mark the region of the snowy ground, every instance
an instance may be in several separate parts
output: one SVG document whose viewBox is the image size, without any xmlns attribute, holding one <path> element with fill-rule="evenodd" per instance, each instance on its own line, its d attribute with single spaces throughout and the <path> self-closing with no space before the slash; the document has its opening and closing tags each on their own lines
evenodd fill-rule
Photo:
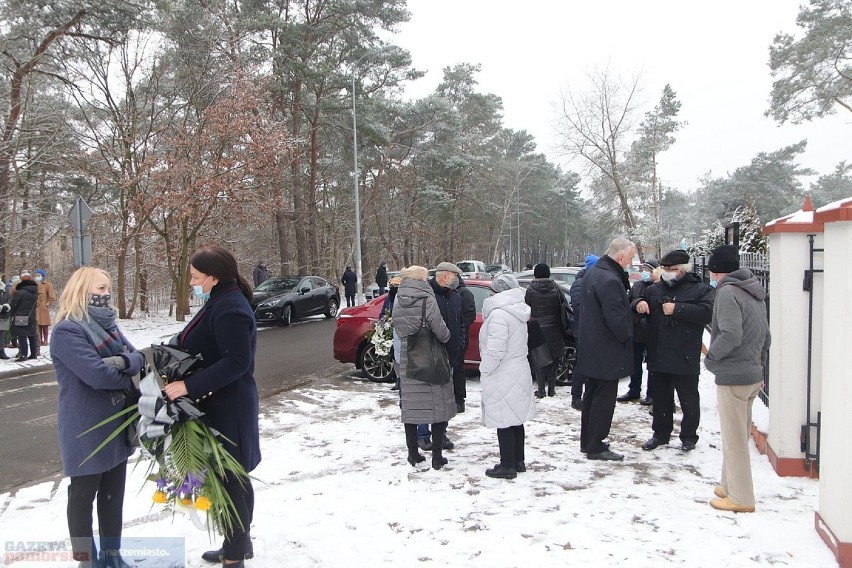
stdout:
<svg viewBox="0 0 852 568">
<path fill-rule="evenodd" d="M 407 464 L 396 394 L 385 385 L 367 382 L 350 373 L 317 378 L 311 386 L 263 403 L 261 419 L 263 462 L 255 472 L 256 506 L 252 534 L 256 558 L 247 562 L 249 567 L 454 566 L 769 566 L 824 567 L 838 564 L 814 529 L 814 512 L 818 505 L 818 481 L 776 476 L 767 459 L 751 447 L 758 507 L 755 514 L 720 513 L 708 505 L 722 464 L 713 379 L 705 370 L 701 381 L 702 411 L 699 448 L 690 453 L 680 452 L 678 440 L 649 453 L 639 447 L 650 435 L 650 415 L 638 404 L 617 405 L 611 439 L 614 450 L 627 454 L 624 463 L 590 462 L 579 451 L 579 413 L 570 408 L 566 388 L 539 403 L 539 418 L 527 424 L 526 472 L 513 481 L 488 479 L 483 472 L 499 460 L 495 431 L 481 426 L 479 381 L 468 382 L 468 411 L 450 422 L 449 434 L 457 449 L 446 453 L 450 463 L 440 472 Z M 26 541 L 61 541 L 66 537 L 65 510 L 67 479 L 57 483 L 45 483 L 0 496 L 0 539 L 19 547 Z M 125 504 L 124 546 L 151 546 L 153 537 L 185 537 L 186 567 L 212 566 L 200 560 L 200 552 L 212 547 L 206 533 L 195 528 L 183 514 L 172 516 L 151 503 L 152 485 L 144 482 L 143 463 L 129 474 Z M 145 346 L 182 328 L 165 320 L 149 320 L 145 323 L 121 322 L 122 327 L 137 346 Z M 183 564 L 148 557 L 134 566 L 178 566 Z M 76 566 L 72 562 L 13 562 L 11 566 Z M 756 423 L 767 423 L 765 408 L 755 403 Z"/>
</svg>

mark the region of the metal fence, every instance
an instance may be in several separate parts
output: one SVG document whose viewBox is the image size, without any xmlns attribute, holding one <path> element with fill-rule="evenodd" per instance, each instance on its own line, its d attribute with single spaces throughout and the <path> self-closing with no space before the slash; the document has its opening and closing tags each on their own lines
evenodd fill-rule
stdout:
<svg viewBox="0 0 852 568">
<path fill-rule="evenodd" d="M 762 253 L 740 252 L 740 267 L 749 269 L 761 283 L 766 291 L 766 296 L 765 301 L 767 313 L 767 319 L 769 319 L 770 298 L 769 294 L 770 262 L 768 255 Z M 709 282 L 709 271 L 706 266 L 708 258 L 703 256 L 694 258 L 694 266 L 693 270 L 695 274 L 702 278 L 703 282 Z M 769 404 L 769 394 L 768 357 L 764 367 L 764 373 L 762 386 L 758 396 L 768 408 Z"/>
</svg>

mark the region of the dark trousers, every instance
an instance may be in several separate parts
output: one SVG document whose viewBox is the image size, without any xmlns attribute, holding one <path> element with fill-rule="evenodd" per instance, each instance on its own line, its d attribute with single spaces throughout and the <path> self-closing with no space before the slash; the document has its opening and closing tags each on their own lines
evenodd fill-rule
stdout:
<svg viewBox="0 0 852 568">
<path fill-rule="evenodd" d="M 27 358 L 28 354 L 35 357 L 38 352 L 38 342 L 36 336 L 17 336 L 19 351 L 18 357 L 23 358 Z M 29 343 L 30 350 L 28 350 L 28 345 Z"/>
<path fill-rule="evenodd" d="M 455 400 L 457 404 L 464 404 L 466 397 L 466 386 L 467 378 L 462 365 L 461 364 L 454 367 L 452 373 L 454 394 Z"/>
<path fill-rule="evenodd" d="M 572 399 L 578 400 L 582 398 L 583 394 L 583 388 L 585 381 L 583 375 L 574 371 L 571 377 L 571 391 Z"/>
<path fill-rule="evenodd" d="M 700 397 L 698 389 L 699 375 L 682 375 L 659 372 L 655 372 L 651 374 L 653 381 L 653 417 L 652 426 L 655 438 L 666 443 L 670 438 L 673 428 L 674 400 L 674 392 L 677 392 L 683 415 L 681 424 L 680 437 L 682 442 L 698 443 L 697 429 L 700 421 Z"/>
<path fill-rule="evenodd" d="M 500 464 L 505 467 L 509 467 L 515 469 L 518 463 L 525 460 L 524 444 L 525 438 L 525 432 L 523 424 L 509 427 L 497 429 L 497 434 L 500 453 Z"/>
<path fill-rule="evenodd" d="M 643 375 L 644 374 L 643 363 L 645 359 L 646 349 L 645 344 L 640 342 L 633 342 L 634 364 L 634 368 L 630 378 L 628 394 L 632 395 L 641 396 L 641 390 Z M 646 390 L 646 396 L 651 397 L 651 376 L 649 372 L 648 384 Z"/>
<path fill-rule="evenodd" d="M 232 500 L 241 524 L 235 522 L 231 533 L 225 536 L 223 547 L 223 557 L 227 560 L 243 560 L 249 543 L 249 537 L 250 526 L 253 519 L 254 499 L 254 493 L 250 478 L 241 479 L 230 474 L 222 481 L 225 490 Z"/>
<path fill-rule="evenodd" d="M 542 397 L 546 394 L 553 397 L 555 393 L 556 367 L 556 363 L 551 363 L 551 364 L 534 370 L 533 374 L 537 384 L 537 390 Z"/>
<path fill-rule="evenodd" d="M 99 531 L 102 551 L 118 551 L 120 547 L 123 519 L 122 513 L 127 465 L 126 460 L 103 473 L 71 477 L 68 489 L 67 520 L 74 559 L 80 561 L 88 561 L 96 558 L 93 536 L 92 522 L 93 504 L 97 496 L 97 510 Z"/>
<path fill-rule="evenodd" d="M 581 429 L 580 442 L 581 450 L 591 454 L 601 453 L 608 449 L 608 445 L 603 442 L 609 435 L 616 402 L 618 382 L 617 380 L 608 380 L 586 377 L 586 391 L 583 399 L 581 415 Z"/>
<path fill-rule="evenodd" d="M 355 294 L 346 294 L 345 297 L 346 297 L 347 307 L 355 306 Z"/>
</svg>

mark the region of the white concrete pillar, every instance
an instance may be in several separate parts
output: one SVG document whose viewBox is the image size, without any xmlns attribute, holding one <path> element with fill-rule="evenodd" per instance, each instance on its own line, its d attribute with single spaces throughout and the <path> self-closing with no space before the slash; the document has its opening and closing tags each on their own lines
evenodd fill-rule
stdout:
<svg viewBox="0 0 852 568">
<path fill-rule="evenodd" d="M 767 454 L 776 473 L 781 476 L 817 476 L 816 464 L 807 462 L 802 447 L 802 428 L 807 422 L 808 327 L 809 295 L 803 288 L 804 273 L 810 266 L 810 248 L 808 235 L 814 234 L 815 248 L 823 248 L 822 226 L 813 221 L 814 211 L 808 198 L 802 210 L 769 223 L 762 230 L 768 236 L 770 262 L 769 305 L 770 330 L 772 337 L 769 362 L 769 428 L 767 439 Z M 823 301 L 823 274 L 816 273 L 813 279 L 813 322 L 811 380 L 811 419 L 815 422 L 820 403 L 821 359 L 816 354 L 821 353 Z M 814 255 L 814 268 L 823 269 L 824 260 L 822 252 Z M 816 432 L 812 429 L 812 449 L 816 448 Z"/>
<path fill-rule="evenodd" d="M 818 533 L 835 554 L 841 567 L 852 568 L 852 197 L 820 208 L 815 214 L 815 221 L 824 224 L 825 262 L 824 284 L 826 303 L 822 357 L 822 387 L 819 508 L 815 520 Z"/>
</svg>

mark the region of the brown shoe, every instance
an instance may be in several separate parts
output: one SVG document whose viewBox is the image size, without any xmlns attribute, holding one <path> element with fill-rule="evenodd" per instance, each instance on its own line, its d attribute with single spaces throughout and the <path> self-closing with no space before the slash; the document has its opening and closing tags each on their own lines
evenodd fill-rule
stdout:
<svg viewBox="0 0 852 568">
<path fill-rule="evenodd" d="M 719 498 L 710 499 L 710 505 L 714 508 L 718 510 L 734 512 L 741 512 L 746 513 L 755 511 L 755 506 L 746 506 L 737 504 L 726 497 L 721 497 Z"/>
<path fill-rule="evenodd" d="M 717 497 L 722 498 L 726 498 L 727 494 L 721 485 L 717 485 L 714 489 L 714 493 Z"/>
</svg>

